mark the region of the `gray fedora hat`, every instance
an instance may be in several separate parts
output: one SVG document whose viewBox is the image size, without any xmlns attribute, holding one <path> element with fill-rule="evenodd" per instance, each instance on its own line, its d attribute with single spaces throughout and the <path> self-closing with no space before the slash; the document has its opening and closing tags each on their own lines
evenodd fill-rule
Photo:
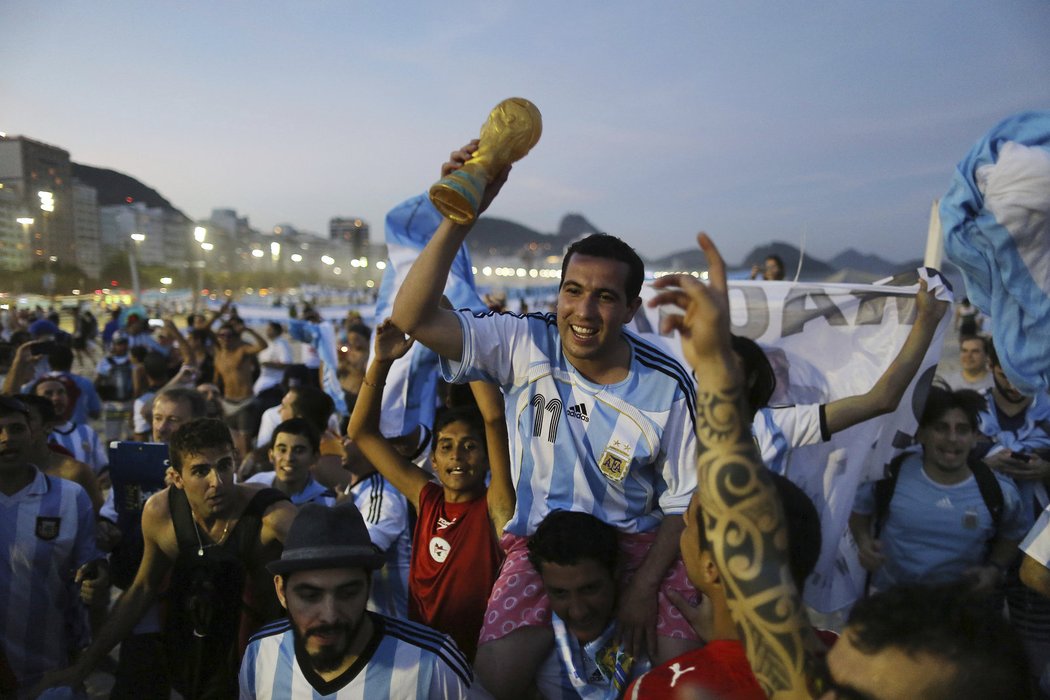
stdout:
<svg viewBox="0 0 1050 700">
<path fill-rule="evenodd" d="M 384 556 L 371 542 L 365 523 L 358 509 L 353 503 L 348 502 L 332 507 L 311 503 L 305 504 L 299 510 L 289 530 L 281 558 L 267 565 L 268 570 L 275 575 L 287 575 L 298 571 L 350 567 L 360 567 L 371 570 L 381 567 L 384 562 Z"/>
</svg>

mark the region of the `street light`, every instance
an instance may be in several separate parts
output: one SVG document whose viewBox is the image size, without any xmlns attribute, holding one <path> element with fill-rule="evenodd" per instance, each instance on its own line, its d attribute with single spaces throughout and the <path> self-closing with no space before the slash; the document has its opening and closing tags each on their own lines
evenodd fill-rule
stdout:
<svg viewBox="0 0 1050 700">
<path fill-rule="evenodd" d="M 159 280 L 161 285 L 167 286 L 171 285 L 173 281 L 171 277 L 163 277 Z"/>
<path fill-rule="evenodd" d="M 292 261 L 297 263 L 301 262 L 303 258 L 301 254 L 297 253 L 295 253 L 290 256 L 290 258 Z"/>
<path fill-rule="evenodd" d="M 207 230 L 203 227 L 198 226 L 194 228 L 194 237 L 197 243 L 202 243 L 205 241 Z"/>
<path fill-rule="evenodd" d="M 321 262 L 326 265 L 333 265 L 335 261 L 331 256 L 327 255 L 323 255 L 321 258 Z"/>
<path fill-rule="evenodd" d="M 141 300 L 141 290 L 137 265 L 138 245 L 145 241 L 146 237 L 144 233 L 131 233 L 130 238 L 133 243 L 130 247 L 129 252 L 129 262 L 132 281 L 132 285 L 136 301 Z"/>
<path fill-rule="evenodd" d="M 34 218 L 28 217 L 20 217 L 16 219 L 16 223 L 23 225 L 31 225 L 35 222 Z"/>
<path fill-rule="evenodd" d="M 203 242 L 200 245 L 201 249 L 209 252 L 214 249 L 214 245 L 212 243 L 208 242 Z"/>
<path fill-rule="evenodd" d="M 251 255 L 256 258 L 262 258 L 265 254 L 263 250 L 261 249 L 256 248 L 251 250 Z"/>
</svg>

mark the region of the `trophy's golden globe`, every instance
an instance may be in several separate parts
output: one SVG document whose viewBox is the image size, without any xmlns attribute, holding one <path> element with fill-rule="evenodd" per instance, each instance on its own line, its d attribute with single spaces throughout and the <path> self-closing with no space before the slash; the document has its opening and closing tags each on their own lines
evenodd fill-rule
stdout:
<svg viewBox="0 0 1050 700">
<path fill-rule="evenodd" d="M 523 98 L 514 97 L 504 100 L 493 109 L 481 130 L 478 148 L 471 158 L 458 170 L 442 178 L 429 189 L 429 196 L 434 205 L 445 217 L 458 224 L 470 224 L 475 220 L 484 191 L 489 182 L 507 166 L 524 157 L 539 140 L 542 130 L 541 114 L 534 104 Z"/>
</svg>

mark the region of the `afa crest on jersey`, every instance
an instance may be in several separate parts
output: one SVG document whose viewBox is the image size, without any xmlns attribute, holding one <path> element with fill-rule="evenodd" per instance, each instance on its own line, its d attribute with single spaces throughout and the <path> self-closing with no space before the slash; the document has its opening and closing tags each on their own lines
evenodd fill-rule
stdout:
<svg viewBox="0 0 1050 700">
<path fill-rule="evenodd" d="M 604 450 L 598 462 L 599 468 L 604 475 L 612 481 L 621 482 L 625 479 L 630 469 L 630 464 L 632 456 L 630 445 L 618 440 L 613 440 Z"/>
</svg>

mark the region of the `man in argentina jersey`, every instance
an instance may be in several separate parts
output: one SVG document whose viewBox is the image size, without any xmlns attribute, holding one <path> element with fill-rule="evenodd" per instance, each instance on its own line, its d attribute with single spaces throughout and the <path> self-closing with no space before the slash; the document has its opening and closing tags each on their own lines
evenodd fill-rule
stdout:
<svg viewBox="0 0 1050 700">
<path fill-rule="evenodd" d="M 766 406 L 775 389 L 776 381 L 772 367 L 761 348 L 753 340 L 734 336 L 732 346 L 743 365 L 748 385 L 747 398 L 753 416 L 753 433 L 765 465 L 774 472 L 797 480 L 797 475 L 787 473 L 791 449 L 830 440 L 833 435 L 862 422 L 895 410 L 923 361 L 940 321 L 951 304 L 938 300 L 934 291 L 929 290 L 925 281 L 921 281 L 916 297 L 916 319 L 898 354 L 871 388 L 865 393 L 834 400 L 827 403 L 770 407 Z"/>
<path fill-rule="evenodd" d="M 346 488 L 346 494 L 362 514 L 372 543 L 384 554 L 385 565 L 373 575 L 368 608 L 373 611 L 393 617 L 408 618 L 408 580 L 411 557 L 411 542 L 412 534 L 409 524 L 409 510 L 406 498 L 396 489 L 369 463 L 357 454 L 350 461 L 349 471 L 352 475 L 352 483 Z"/>
<path fill-rule="evenodd" d="M 633 656 L 645 651 L 660 661 L 695 645 L 695 633 L 681 621 L 660 587 L 680 588 L 686 597 L 694 596 L 676 549 L 684 511 L 695 485 L 694 389 L 690 375 L 673 357 L 624 329 L 639 307 L 644 264 L 632 248 L 613 236 L 598 234 L 574 243 L 564 257 L 557 314 L 475 314 L 440 309 L 439 302 L 451 264 L 470 228 L 445 220 L 440 224 L 399 291 L 392 312 L 393 323 L 441 356 L 446 380 L 457 382 L 488 380 L 500 385 L 505 395 L 512 474 L 517 494 L 516 508 L 501 543 L 509 554 L 490 599 L 475 666 L 486 689 L 497 697 L 513 697 L 529 686 L 537 668 L 553 646 L 549 604 L 538 575 L 526 558 L 525 539 L 548 513 L 557 509 L 587 512 L 616 527 L 625 543 L 639 554 L 626 564 L 619 609 L 620 630 Z M 457 170 L 476 147 L 474 143 L 453 154 L 443 171 Z M 483 210 L 502 186 L 506 173 L 501 173 L 487 189 L 480 205 Z"/>
<path fill-rule="evenodd" d="M 467 698 L 473 679 L 471 668 L 450 638 L 425 626 L 371 612 L 366 609 L 372 573 L 384 560 L 370 541 L 362 516 L 352 503 L 344 503 L 330 509 L 318 504 L 304 504 L 291 527 L 281 559 L 267 566 L 275 576 L 275 588 L 289 618 L 264 627 L 251 639 L 241 666 L 239 679 L 241 699 L 270 699 L 321 698 L 367 700 L 390 698 Z"/>
<path fill-rule="evenodd" d="M 31 446 L 28 416 L 23 403 L 0 395 L 0 553 L 0 693 L 1 697 L 25 697 L 45 672 L 58 670 L 69 664 L 71 652 L 88 641 L 86 609 L 80 601 L 107 587 L 103 556 L 95 547 L 94 510 L 85 489 L 70 481 L 45 475 L 26 459 Z M 12 674 L 17 687 L 5 686 Z"/>
</svg>

